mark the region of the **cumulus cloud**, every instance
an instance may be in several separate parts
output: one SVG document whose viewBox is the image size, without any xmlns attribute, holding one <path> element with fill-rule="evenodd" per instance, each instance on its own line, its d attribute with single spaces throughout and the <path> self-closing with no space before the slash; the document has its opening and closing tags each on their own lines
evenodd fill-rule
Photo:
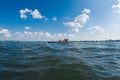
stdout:
<svg viewBox="0 0 120 80">
<path fill-rule="evenodd" d="M 30 10 L 26 8 L 24 10 L 20 10 L 19 13 L 20 13 L 20 17 L 23 19 L 26 19 L 28 17 L 27 14 L 27 13 L 31 13 L 33 11 L 31 10 Z"/>
<path fill-rule="evenodd" d="M 33 11 L 29 9 L 25 8 L 24 10 L 20 10 L 19 13 L 20 13 L 20 17 L 21 19 L 25 19 L 29 16 L 27 15 L 33 15 L 31 16 L 35 19 L 41 19 L 45 17 L 43 16 L 42 16 L 40 12 L 39 13 L 38 9 L 33 10 Z"/>
<path fill-rule="evenodd" d="M 91 34 L 92 35 L 104 34 L 106 32 L 105 29 L 99 26 L 95 26 L 88 28 L 88 32 L 89 30 Z"/>
<path fill-rule="evenodd" d="M 120 0 L 117 0 L 118 3 L 114 5 L 112 5 L 112 7 L 116 13 L 117 12 L 120 13 Z"/>
<path fill-rule="evenodd" d="M 53 21 L 57 21 L 57 17 L 53 17 L 52 19 Z"/>
<path fill-rule="evenodd" d="M 35 19 L 41 19 L 45 16 L 42 16 L 40 12 L 39 13 L 38 9 L 35 9 L 35 10 L 31 12 L 32 17 Z"/>
<path fill-rule="evenodd" d="M 66 25 L 64 26 L 68 26 L 73 28 L 77 27 L 75 28 L 80 27 L 81 27 L 81 24 L 77 22 L 66 22 L 62 24 Z"/>
<path fill-rule="evenodd" d="M 89 14 L 91 12 L 90 9 L 86 9 L 86 7 L 82 12 L 82 13 L 87 14 Z"/>
<path fill-rule="evenodd" d="M 77 15 L 79 16 L 75 17 L 74 21 L 70 22 L 64 22 L 63 24 L 66 26 L 78 28 L 78 27 L 82 27 L 83 24 L 86 23 L 89 18 L 90 17 L 86 14 L 80 14 L 82 15 Z"/>
<path fill-rule="evenodd" d="M 0 34 L 4 35 L 6 37 L 11 37 L 11 32 L 7 29 L 1 29 L 0 32 Z"/>
<path fill-rule="evenodd" d="M 60 39 L 63 40 L 65 38 L 69 38 L 69 39 L 74 37 L 74 35 L 70 34 L 69 35 L 64 33 L 60 33 L 52 34 L 48 32 L 37 31 L 33 32 L 29 31 L 25 31 L 21 32 L 15 32 L 15 35 L 13 36 L 16 40 L 20 40 L 31 41 L 35 40 L 36 42 L 36 40 L 43 41 L 48 41 L 52 40 L 55 41 Z"/>
<path fill-rule="evenodd" d="M 89 15 L 87 15 L 91 12 L 90 11 L 89 9 L 85 9 L 81 12 L 83 13 L 74 18 L 74 20 L 70 22 L 64 22 L 63 24 L 66 26 L 68 26 L 72 28 L 72 31 L 75 31 L 77 34 L 79 32 L 79 28 L 83 26 L 83 24 L 84 24 L 88 21 L 89 17 Z"/>
<path fill-rule="evenodd" d="M 24 37 L 24 34 L 23 34 L 19 32 L 15 32 L 16 35 L 19 35 L 19 37 Z"/>
<path fill-rule="evenodd" d="M 24 31 L 24 34 L 30 36 L 34 35 L 33 34 L 32 32 Z"/>
<path fill-rule="evenodd" d="M 50 33 L 46 32 L 44 33 L 45 37 L 45 38 L 49 38 L 52 37 Z"/>
<path fill-rule="evenodd" d="M 44 32 L 40 31 L 38 32 L 34 31 L 36 32 L 24 31 L 22 32 L 16 32 L 16 35 L 18 35 L 20 39 L 21 38 L 23 40 L 36 40 L 40 39 L 43 40 L 47 38 L 47 39 L 50 38 L 48 39 L 52 38 L 52 35 L 48 32 Z"/>
<path fill-rule="evenodd" d="M 79 28 L 74 28 L 71 30 L 77 33 L 79 33 Z"/>
<path fill-rule="evenodd" d="M 30 30 L 30 27 L 26 26 L 25 27 L 26 30 Z"/>
</svg>

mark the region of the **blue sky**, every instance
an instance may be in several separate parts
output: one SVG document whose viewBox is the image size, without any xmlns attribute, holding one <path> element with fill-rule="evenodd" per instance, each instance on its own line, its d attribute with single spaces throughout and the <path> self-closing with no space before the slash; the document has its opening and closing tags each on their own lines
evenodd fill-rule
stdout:
<svg viewBox="0 0 120 80">
<path fill-rule="evenodd" d="M 120 0 L 1 0 L 0 3 L 0 40 L 40 40 L 40 41 L 64 39 L 65 38 L 69 38 L 69 40 L 97 40 L 116 39 L 120 39 L 120 22 L 119 24 L 120 18 Z"/>
</svg>

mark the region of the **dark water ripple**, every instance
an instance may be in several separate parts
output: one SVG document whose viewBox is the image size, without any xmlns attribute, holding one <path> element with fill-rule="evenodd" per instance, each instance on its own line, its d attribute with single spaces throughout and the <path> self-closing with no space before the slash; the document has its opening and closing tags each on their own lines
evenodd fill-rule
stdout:
<svg viewBox="0 0 120 80">
<path fill-rule="evenodd" d="M 1 41 L 0 44 L 0 80 L 120 80 L 120 42 L 70 42 L 66 44 L 53 43 L 41 42 L 20 42 L 16 41 L 16 42 L 5 41 Z"/>
</svg>

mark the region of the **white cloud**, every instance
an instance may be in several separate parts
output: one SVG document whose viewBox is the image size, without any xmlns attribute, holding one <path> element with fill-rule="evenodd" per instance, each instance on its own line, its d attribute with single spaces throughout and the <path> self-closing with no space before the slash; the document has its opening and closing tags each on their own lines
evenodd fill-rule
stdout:
<svg viewBox="0 0 120 80">
<path fill-rule="evenodd" d="M 19 13 L 20 13 L 20 17 L 23 19 L 26 19 L 28 17 L 27 14 L 27 13 L 31 13 L 33 11 L 31 10 L 30 10 L 26 8 L 24 10 L 20 10 Z"/>
<path fill-rule="evenodd" d="M 25 27 L 26 30 L 30 30 L 30 27 L 26 26 Z"/>
<path fill-rule="evenodd" d="M 21 32 L 16 32 L 14 36 L 11 37 L 14 37 L 15 40 L 20 40 L 25 41 L 23 40 L 28 41 L 35 41 L 33 40 L 37 41 L 35 40 L 42 41 L 52 41 L 50 40 L 56 41 L 60 39 L 63 40 L 65 38 L 71 39 L 72 41 L 73 37 L 75 40 L 75 36 L 73 34 L 69 34 L 61 33 L 52 34 L 48 32 L 44 32 L 40 31 L 36 32 L 38 31 L 32 32 L 28 31 L 25 31 Z"/>
<path fill-rule="evenodd" d="M 86 33 L 79 32 L 81 33 L 77 34 L 79 33 L 68 33 L 70 34 L 66 33 L 68 34 L 64 33 L 58 33 L 52 34 L 48 32 L 36 31 L 35 32 L 27 31 L 20 32 L 10 33 L 12 34 L 10 38 L 9 39 L 12 40 L 28 41 L 49 41 L 53 40 L 51 41 L 56 41 L 60 39 L 61 40 L 65 39 L 63 38 L 67 38 L 71 41 L 72 40 L 76 41 L 85 40 L 102 40 L 109 39 L 110 36 L 112 36 L 112 40 L 114 37 L 114 39 L 118 39 L 118 35 L 115 35 L 117 33 L 114 33 L 114 35 L 111 35 L 112 34 L 108 33 L 110 34 L 108 38 L 106 35 L 106 32 L 105 31 L 102 27 L 98 26 L 94 26 L 87 29 L 89 30 L 86 30 Z M 2 32 L 2 33 L 1 32 L 0 33 L 1 35 L 3 33 L 5 33 L 4 36 L 6 34 L 3 30 Z M 7 39 L 8 40 L 8 38 L 3 37 L 3 40 Z"/>
<path fill-rule="evenodd" d="M 16 32 L 15 34 L 15 38 L 21 40 L 41 40 L 45 41 L 47 39 L 51 39 L 53 35 L 52 35 L 48 32 L 41 32 L 43 31 L 36 32 L 38 31 L 32 32 L 28 31 L 25 31 L 21 32 Z"/>
<path fill-rule="evenodd" d="M 80 24 L 81 27 L 84 23 L 86 23 L 89 18 L 90 17 L 86 14 L 83 14 L 78 16 L 74 19 L 74 23 L 75 22 Z"/>
<path fill-rule="evenodd" d="M 82 13 L 87 14 L 89 14 L 91 11 L 90 10 L 85 8 L 82 12 Z"/>
<path fill-rule="evenodd" d="M 90 31 L 91 35 L 95 35 L 104 34 L 106 32 L 105 29 L 99 26 L 95 26 L 88 28 L 88 31 Z"/>
<path fill-rule="evenodd" d="M 34 19 L 41 19 L 45 17 L 43 16 L 42 16 L 40 12 L 39 13 L 38 9 L 33 10 L 33 11 L 29 9 L 25 8 L 26 9 L 22 10 L 19 11 L 21 19 L 26 19 L 28 16 L 28 14 L 31 14 Z"/>
<path fill-rule="evenodd" d="M 71 30 L 77 33 L 79 33 L 79 28 L 74 28 Z"/>
<path fill-rule="evenodd" d="M 77 15 L 79 16 L 75 17 L 74 21 L 70 22 L 64 22 L 63 24 L 66 26 L 78 28 L 78 27 L 82 27 L 83 24 L 86 23 L 89 18 L 90 17 L 86 14 L 80 14 L 82 15 Z"/>
<path fill-rule="evenodd" d="M 74 18 L 74 20 L 70 22 L 66 22 L 62 23 L 66 26 L 68 26 L 74 29 L 71 30 L 74 31 L 78 33 L 79 32 L 79 28 L 83 26 L 83 24 L 84 24 L 88 21 L 89 17 L 88 13 L 90 13 L 90 10 L 89 9 L 85 9 L 81 12 L 84 14 L 81 14 Z"/>
<path fill-rule="evenodd" d="M 1 29 L 0 32 L 0 34 L 2 34 L 6 37 L 11 37 L 11 32 L 7 29 Z"/>
<path fill-rule="evenodd" d="M 44 34 L 46 39 L 47 38 L 51 38 L 52 37 L 50 33 L 46 32 Z"/>
<path fill-rule="evenodd" d="M 38 9 L 35 9 L 35 10 L 31 12 L 32 17 L 35 19 L 41 19 L 45 16 L 42 16 L 40 12 L 39 13 Z"/>
<path fill-rule="evenodd" d="M 30 36 L 34 34 L 32 32 L 24 31 L 24 34 Z"/>
<path fill-rule="evenodd" d="M 19 37 L 24 37 L 24 34 L 23 34 L 19 32 L 15 32 L 15 34 L 19 35 Z"/>
<path fill-rule="evenodd" d="M 81 25 L 77 22 L 66 22 L 62 24 L 66 25 L 64 26 L 68 26 L 73 28 L 77 27 L 81 27 Z"/>
<path fill-rule="evenodd" d="M 120 0 L 117 0 L 118 4 L 112 5 L 112 7 L 116 13 L 117 12 L 120 13 Z"/>
<path fill-rule="evenodd" d="M 60 38 L 64 36 L 60 33 L 58 33 L 57 36 L 58 37 Z"/>
<path fill-rule="evenodd" d="M 53 17 L 52 19 L 53 21 L 57 21 L 57 17 Z"/>
</svg>

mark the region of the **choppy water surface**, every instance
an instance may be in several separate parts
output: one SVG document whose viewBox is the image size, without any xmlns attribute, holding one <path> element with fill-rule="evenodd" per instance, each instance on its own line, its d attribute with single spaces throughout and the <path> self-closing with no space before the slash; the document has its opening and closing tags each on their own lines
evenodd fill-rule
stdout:
<svg viewBox="0 0 120 80">
<path fill-rule="evenodd" d="M 5 41 L 1 41 L 0 44 L 0 80 L 120 80 L 120 42 L 70 42 L 66 44 L 55 43 L 39 42 L 15 42 Z"/>
</svg>

